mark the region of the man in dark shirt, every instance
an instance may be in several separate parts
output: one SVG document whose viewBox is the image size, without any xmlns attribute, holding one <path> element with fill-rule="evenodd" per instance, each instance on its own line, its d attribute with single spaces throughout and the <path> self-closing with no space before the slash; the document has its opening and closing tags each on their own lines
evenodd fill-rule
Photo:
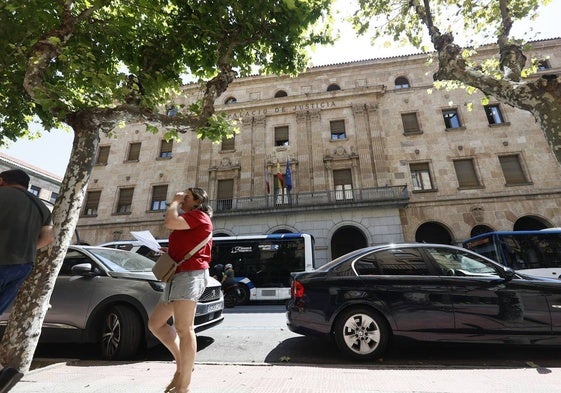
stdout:
<svg viewBox="0 0 561 393">
<path fill-rule="evenodd" d="M 8 308 L 16 296 L 19 289 L 32 270 L 36 255 L 38 249 L 50 244 L 54 239 L 51 212 L 37 197 L 27 191 L 29 186 L 30 178 L 24 171 L 17 169 L 0 172 L 0 315 Z M 11 367 L 5 367 L 0 370 L 0 392 L 8 392 L 24 374 Z"/>
</svg>

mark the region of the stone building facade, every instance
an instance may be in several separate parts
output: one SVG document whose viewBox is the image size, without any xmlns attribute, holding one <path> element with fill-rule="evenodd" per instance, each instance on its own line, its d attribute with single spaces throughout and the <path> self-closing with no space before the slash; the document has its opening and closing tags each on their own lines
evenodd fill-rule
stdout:
<svg viewBox="0 0 561 393">
<path fill-rule="evenodd" d="M 58 176 L 31 165 L 8 155 L 4 153 L 0 152 L 0 172 L 13 169 L 20 169 L 26 172 L 30 177 L 30 182 L 29 191 L 36 195 L 41 199 L 46 202 L 47 206 L 52 207 L 59 194 L 62 179 Z"/>
<path fill-rule="evenodd" d="M 307 232 L 315 237 L 317 266 L 343 253 L 362 246 L 401 241 L 431 241 L 456 244 L 473 235 L 488 230 L 535 229 L 561 226 L 561 168 L 531 115 L 500 103 L 492 98 L 483 106 L 480 93 L 469 95 L 463 90 L 436 90 L 432 83 L 433 66 L 427 65 L 427 53 L 310 68 L 297 77 L 255 76 L 237 79 L 217 102 L 216 109 L 238 123 L 240 133 L 220 144 L 198 139 L 195 134 L 183 134 L 181 141 L 165 142 L 161 134 L 148 134 L 142 124 L 131 124 L 115 131 L 116 138 L 103 137 L 78 226 L 82 238 L 92 244 L 131 238 L 129 231 L 149 229 L 156 237 L 167 237 L 168 232 L 162 225 L 165 204 L 176 192 L 192 186 L 202 187 L 208 191 L 214 210 L 215 235 L 265 234 L 279 232 Z M 561 39 L 533 42 L 532 55 L 541 61 L 539 75 L 561 71 Z M 187 85 L 175 101 L 170 115 L 202 96 L 199 86 Z"/>
</svg>

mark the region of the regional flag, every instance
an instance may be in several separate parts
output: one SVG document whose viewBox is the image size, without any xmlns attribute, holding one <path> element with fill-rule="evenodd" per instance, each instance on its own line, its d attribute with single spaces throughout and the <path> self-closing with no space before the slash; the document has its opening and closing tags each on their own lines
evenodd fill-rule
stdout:
<svg viewBox="0 0 561 393">
<path fill-rule="evenodd" d="M 291 174 L 290 163 L 288 159 L 288 157 L 286 162 L 285 179 L 285 184 L 288 191 L 291 191 L 292 189 L 292 183 Z"/>
<path fill-rule="evenodd" d="M 266 186 L 266 193 L 269 194 L 270 192 L 270 187 L 269 174 L 267 166 L 266 166 L 264 170 L 264 175 Z"/>
<path fill-rule="evenodd" d="M 277 180 L 277 187 L 278 189 L 282 189 L 283 187 L 283 176 L 281 172 L 280 165 L 279 161 L 277 159 L 277 176 L 276 174 Z"/>
</svg>

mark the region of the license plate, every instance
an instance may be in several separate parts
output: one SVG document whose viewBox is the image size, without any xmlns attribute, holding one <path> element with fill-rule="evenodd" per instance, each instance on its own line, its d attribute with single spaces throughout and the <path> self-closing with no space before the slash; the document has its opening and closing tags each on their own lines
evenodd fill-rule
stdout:
<svg viewBox="0 0 561 393">
<path fill-rule="evenodd" d="M 223 309 L 223 302 L 219 302 L 217 303 L 208 305 L 207 308 L 207 313 L 218 311 Z"/>
</svg>

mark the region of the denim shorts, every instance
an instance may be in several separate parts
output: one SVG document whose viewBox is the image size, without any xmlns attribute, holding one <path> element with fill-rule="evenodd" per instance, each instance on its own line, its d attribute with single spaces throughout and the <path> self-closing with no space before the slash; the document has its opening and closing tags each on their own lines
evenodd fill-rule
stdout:
<svg viewBox="0 0 561 393">
<path fill-rule="evenodd" d="M 162 301 L 168 303 L 177 300 L 185 300 L 198 301 L 198 300 L 204 292 L 208 283 L 209 277 L 209 272 L 207 268 L 203 270 L 197 270 L 180 272 L 174 275 L 173 280 L 166 284 L 166 287 L 162 296 Z"/>
</svg>

